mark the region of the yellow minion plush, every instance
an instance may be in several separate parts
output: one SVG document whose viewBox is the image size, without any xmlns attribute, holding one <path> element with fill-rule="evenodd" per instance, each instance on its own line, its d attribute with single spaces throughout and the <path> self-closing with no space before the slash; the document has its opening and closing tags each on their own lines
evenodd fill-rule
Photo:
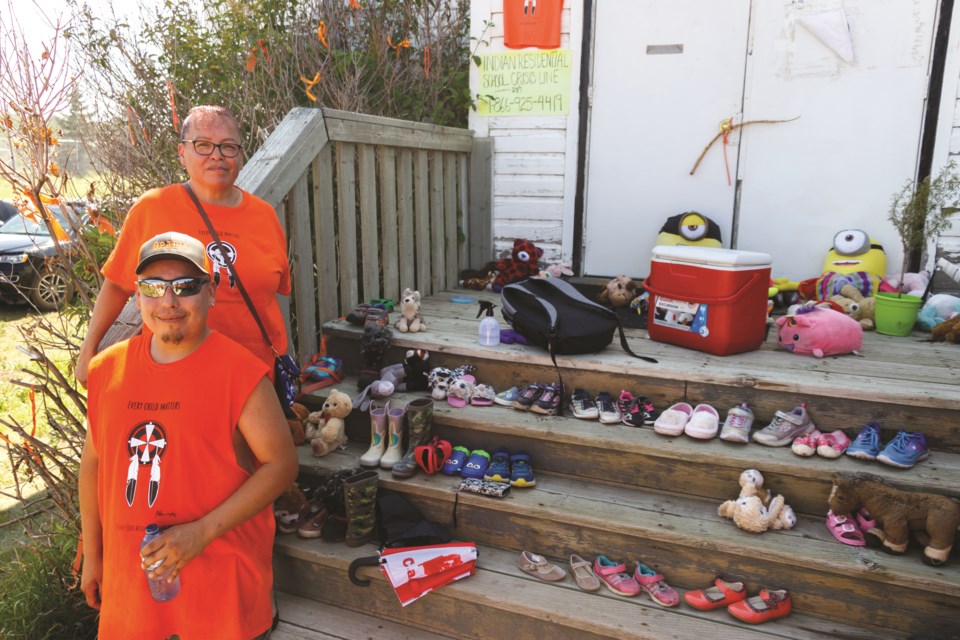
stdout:
<svg viewBox="0 0 960 640">
<path fill-rule="evenodd" d="M 662 227 L 657 238 L 657 245 L 675 246 L 679 245 L 721 248 L 722 244 L 721 230 L 717 224 L 705 216 L 695 211 L 690 211 L 668 218 Z"/>
<path fill-rule="evenodd" d="M 837 290 L 829 293 L 824 289 L 820 294 L 820 299 L 827 299 L 832 295 L 837 295 L 844 284 L 855 284 L 864 296 L 870 296 L 876 293 L 881 279 L 886 272 L 886 255 L 883 247 L 864 231 L 857 229 L 845 229 L 835 234 L 832 247 L 825 257 L 821 277 L 822 287 Z M 839 274 L 844 277 L 831 277 L 831 274 Z"/>
</svg>

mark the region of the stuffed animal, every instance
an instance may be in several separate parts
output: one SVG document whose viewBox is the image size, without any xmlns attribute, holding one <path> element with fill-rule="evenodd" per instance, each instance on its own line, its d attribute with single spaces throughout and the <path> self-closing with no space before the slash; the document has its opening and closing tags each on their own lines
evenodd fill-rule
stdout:
<svg viewBox="0 0 960 640">
<path fill-rule="evenodd" d="M 510 258 L 505 258 L 489 265 L 498 271 L 497 275 L 492 284 L 492 289 L 499 293 L 505 285 L 539 274 L 538 260 L 543 254 L 543 250 L 530 241 L 515 239 Z"/>
<path fill-rule="evenodd" d="M 864 296 L 875 296 L 886 268 L 886 255 L 883 247 L 864 231 L 857 229 L 844 229 L 835 234 L 832 247 L 824 258 L 821 276 L 804 280 L 798 283 L 797 291 L 803 300 L 825 300 L 834 295 L 838 295 L 844 285 L 851 284 L 857 287 Z"/>
<path fill-rule="evenodd" d="M 960 313 L 960 297 L 948 294 L 935 294 L 928 297 L 923 306 L 918 316 L 918 323 L 925 329 L 929 331 L 936 325 L 952 318 Z"/>
<path fill-rule="evenodd" d="M 274 512 L 275 516 L 279 522 L 297 522 L 300 514 L 304 509 L 307 503 L 307 499 L 305 495 L 296 483 L 292 483 L 274 502 Z"/>
<path fill-rule="evenodd" d="M 863 330 L 859 323 L 843 313 L 818 307 L 800 309 L 796 315 L 779 317 L 776 322 L 778 328 L 777 337 L 779 345 L 794 354 L 811 354 L 818 358 L 849 353 L 856 353 L 862 346 Z"/>
<path fill-rule="evenodd" d="M 447 397 L 450 386 L 456 380 L 461 378 L 465 375 L 472 374 L 476 371 L 476 367 L 472 365 L 463 365 L 452 370 L 442 367 L 438 367 L 431 370 L 427 377 L 432 399 L 439 401 L 443 400 Z"/>
<path fill-rule="evenodd" d="M 304 405 L 294 402 L 290 409 L 296 417 L 287 419 L 287 424 L 296 447 L 306 442 L 305 431 L 305 424 L 310 412 Z"/>
<path fill-rule="evenodd" d="M 719 225 L 707 217 L 695 211 L 691 211 L 669 217 L 662 227 L 656 240 L 656 244 L 669 246 L 678 245 L 702 246 L 717 248 L 722 248 L 722 237 Z"/>
<path fill-rule="evenodd" d="M 784 496 L 778 495 L 771 500 L 769 507 L 764 507 L 760 498 L 755 496 L 749 497 L 743 497 L 722 503 L 718 509 L 719 516 L 732 519 L 737 526 L 743 530 L 754 533 L 762 533 L 770 529 L 776 530 L 793 528 L 797 521 L 796 516 L 792 508 L 785 504 Z"/>
<path fill-rule="evenodd" d="M 377 398 L 388 397 L 396 391 L 420 391 L 428 389 L 427 380 L 426 361 L 429 357 L 429 353 L 424 350 L 408 350 L 405 355 L 405 362 L 387 366 L 380 370 L 380 375 L 379 379 L 370 383 L 353 399 L 353 408 L 364 412 L 368 410 L 371 400 Z"/>
<path fill-rule="evenodd" d="M 349 414 L 352 409 L 352 401 L 349 395 L 334 388 L 324 403 L 321 411 L 311 413 L 308 417 L 307 437 L 310 441 L 313 455 L 319 457 L 325 456 L 335 449 L 347 443 L 344 420 Z"/>
<path fill-rule="evenodd" d="M 843 309 L 844 313 L 859 323 L 863 330 L 868 331 L 875 329 L 875 318 L 876 300 L 874 296 L 866 297 L 854 286 L 848 284 L 841 288 L 841 293 L 830 297 L 830 301 L 838 303 Z"/>
<path fill-rule="evenodd" d="M 573 276 L 574 274 L 571 263 L 554 263 L 539 272 L 538 277 L 543 278 L 557 278 L 565 276 Z"/>
<path fill-rule="evenodd" d="M 475 290 L 484 290 L 492 283 L 496 275 L 495 271 L 491 268 L 487 268 L 482 270 L 463 270 L 460 275 L 460 283 L 462 287 Z"/>
<path fill-rule="evenodd" d="M 397 329 L 402 333 L 410 332 L 414 333 L 426 331 L 427 327 L 423 321 L 420 312 L 420 303 L 421 297 L 419 292 L 406 288 L 403 293 L 400 304 L 400 312 L 401 316 L 396 325 Z"/>
<path fill-rule="evenodd" d="M 392 342 L 393 333 L 390 328 L 373 323 L 366 326 L 360 340 L 360 350 L 361 368 L 358 378 L 357 386 L 358 390 L 362 390 L 372 383 L 379 379 L 380 370 L 383 366 L 383 359 Z"/>
<path fill-rule="evenodd" d="M 764 507 L 769 507 L 771 501 L 773 497 L 769 489 L 764 487 L 764 479 L 761 473 L 756 469 L 747 469 L 739 476 L 739 482 L 741 489 L 739 498 L 759 497 Z"/>
<path fill-rule="evenodd" d="M 931 330 L 933 342 L 948 342 L 956 344 L 960 344 L 960 315 L 956 315 L 950 319 L 935 325 Z"/>
<path fill-rule="evenodd" d="M 922 271 L 918 273 L 906 273 L 901 277 L 890 277 L 885 279 L 881 291 L 896 293 L 897 292 L 922 297 L 925 293 L 931 277 L 929 271 Z"/>
<path fill-rule="evenodd" d="M 602 304 L 607 304 L 615 308 L 629 305 L 632 300 L 636 297 L 637 285 L 631 278 L 622 274 L 615 277 L 607 283 L 603 289 L 597 294 L 596 300 Z"/>
<path fill-rule="evenodd" d="M 906 551 L 911 530 L 918 534 L 924 546 L 923 562 L 932 566 L 942 565 L 948 560 L 960 522 L 960 503 L 950 497 L 926 493 L 900 491 L 890 486 L 879 477 L 864 473 L 839 473 L 834 475 L 832 488 L 827 504 L 834 514 L 850 516 L 862 508 L 866 509 L 877 522 L 876 528 L 865 532 L 868 543 L 872 546 L 882 546 L 883 550 L 893 554 L 901 554 Z"/>
</svg>

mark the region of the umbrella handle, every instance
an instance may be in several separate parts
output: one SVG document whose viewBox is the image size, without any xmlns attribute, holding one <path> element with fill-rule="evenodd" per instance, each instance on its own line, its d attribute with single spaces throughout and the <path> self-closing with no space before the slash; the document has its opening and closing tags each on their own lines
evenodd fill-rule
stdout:
<svg viewBox="0 0 960 640">
<path fill-rule="evenodd" d="M 368 556 L 354 559 L 349 566 L 348 575 L 350 580 L 354 585 L 366 587 L 370 585 L 370 579 L 360 579 L 356 573 L 359 568 L 363 566 L 379 567 L 379 556 Z"/>
</svg>

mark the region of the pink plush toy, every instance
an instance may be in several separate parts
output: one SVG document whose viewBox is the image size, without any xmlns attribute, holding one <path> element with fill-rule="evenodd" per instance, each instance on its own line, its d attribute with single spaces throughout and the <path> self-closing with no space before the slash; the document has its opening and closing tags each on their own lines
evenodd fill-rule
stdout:
<svg viewBox="0 0 960 640">
<path fill-rule="evenodd" d="M 796 315 L 777 318 L 778 334 L 778 342 L 785 349 L 796 354 L 811 354 L 818 358 L 855 352 L 862 347 L 863 330 L 859 323 L 845 314 L 824 307 L 800 308 Z"/>
<path fill-rule="evenodd" d="M 903 275 L 902 282 L 900 278 L 895 276 L 884 279 L 880 288 L 880 292 L 898 292 L 923 297 L 930 280 L 930 273 L 927 271 L 922 271 L 918 273 L 907 273 Z"/>
</svg>

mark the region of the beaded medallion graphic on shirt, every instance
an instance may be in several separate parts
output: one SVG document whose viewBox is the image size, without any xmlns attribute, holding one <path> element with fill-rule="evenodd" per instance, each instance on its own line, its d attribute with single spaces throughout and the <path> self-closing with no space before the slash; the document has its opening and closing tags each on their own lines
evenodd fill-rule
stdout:
<svg viewBox="0 0 960 640">
<path fill-rule="evenodd" d="M 206 246 L 206 251 L 214 266 L 214 282 L 219 285 L 221 278 L 221 271 L 227 271 L 229 285 L 231 289 L 235 287 L 235 281 L 228 266 L 228 261 L 235 265 L 237 260 L 237 252 L 236 247 L 229 243 L 221 240 L 223 247 L 226 251 L 227 255 L 223 256 L 216 242 L 211 240 Z"/>
<path fill-rule="evenodd" d="M 151 420 L 137 424 L 131 431 L 127 440 L 127 448 L 130 455 L 130 462 L 128 468 L 125 495 L 127 504 L 132 507 L 135 499 L 140 467 L 150 466 L 150 473 L 147 494 L 147 506 L 152 508 L 160 491 L 161 473 L 160 462 L 168 447 L 168 443 L 165 430 L 158 422 Z"/>
</svg>

